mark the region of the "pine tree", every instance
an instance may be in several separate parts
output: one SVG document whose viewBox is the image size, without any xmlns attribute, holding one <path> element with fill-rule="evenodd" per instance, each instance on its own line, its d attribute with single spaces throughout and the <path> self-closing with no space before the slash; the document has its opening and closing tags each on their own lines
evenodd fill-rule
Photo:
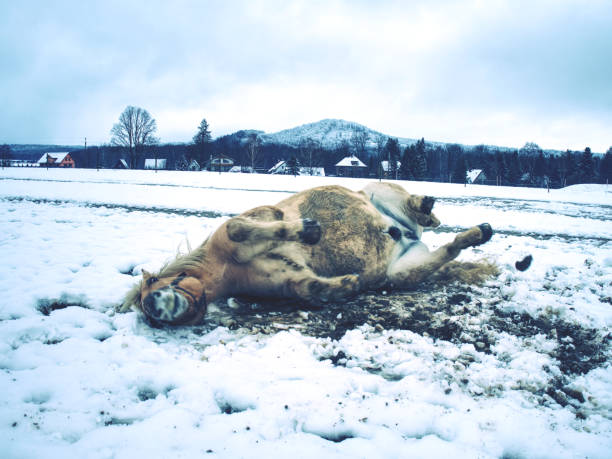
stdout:
<svg viewBox="0 0 612 459">
<path fill-rule="evenodd" d="M 561 171 L 562 158 L 554 155 L 550 155 L 547 160 L 547 174 L 549 178 L 549 183 L 550 187 L 558 188 L 562 186 L 563 180 L 562 182 Z"/>
<path fill-rule="evenodd" d="M 452 179 L 454 168 L 458 159 L 463 156 L 464 152 L 462 146 L 457 144 L 451 144 L 446 147 L 447 153 L 447 160 L 446 169 L 448 176 L 443 177 L 443 181 L 452 181 Z"/>
<path fill-rule="evenodd" d="M 193 144 L 200 145 L 211 141 L 211 135 L 208 124 L 206 119 L 202 119 L 197 132 L 193 138 Z"/>
<path fill-rule="evenodd" d="M 512 154 L 508 155 L 506 159 L 506 163 L 508 167 L 508 183 L 511 185 L 518 185 L 520 181 L 522 175 L 518 151 L 514 151 Z"/>
<path fill-rule="evenodd" d="M 533 174 L 533 182 L 540 185 L 544 183 L 546 172 L 546 165 L 545 158 L 542 151 L 540 150 L 536 158 L 534 163 Z"/>
<path fill-rule="evenodd" d="M 196 159 L 200 164 L 204 164 L 207 159 L 206 157 L 209 150 L 211 139 L 211 135 L 208 124 L 206 119 L 202 119 L 197 132 L 193 137 L 193 141 L 195 152 Z"/>
<path fill-rule="evenodd" d="M 287 162 L 287 173 L 295 176 L 300 175 L 299 168 L 299 163 L 296 157 L 292 156 Z"/>
<path fill-rule="evenodd" d="M 600 169 L 600 181 L 607 184 L 612 182 L 612 147 L 610 147 L 603 158 L 601 162 Z"/>
<path fill-rule="evenodd" d="M 595 183 L 594 162 L 591 150 L 589 147 L 586 147 L 584 152 L 580 159 L 579 166 L 579 178 L 581 183 Z"/>
<path fill-rule="evenodd" d="M 444 181 L 444 177 L 447 176 L 447 172 L 444 168 L 446 161 L 446 156 L 447 154 L 446 149 L 441 146 L 438 146 L 433 149 L 431 148 L 427 150 L 427 156 L 428 178 L 434 181 Z"/>
<path fill-rule="evenodd" d="M 393 138 L 388 138 L 385 147 L 383 155 L 386 161 L 388 161 L 388 169 L 387 167 L 388 178 L 393 179 L 397 178 L 397 171 L 398 173 L 397 163 L 399 159 L 401 153 L 398 140 Z"/>
<path fill-rule="evenodd" d="M 563 187 L 574 183 L 575 177 L 575 165 L 573 156 L 572 152 L 568 149 L 565 153 L 560 160 L 559 165 L 559 174 L 560 186 Z"/>
<path fill-rule="evenodd" d="M 501 151 L 496 151 L 495 154 L 494 170 L 496 178 L 497 185 L 507 185 L 509 180 L 509 174 L 508 167 L 505 160 L 505 156 L 501 154 Z"/>
<path fill-rule="evenodd" d="M 412 170 L 415 180 L 424 180 L 427 175 L 427 164 L 426 159 L 425 142 L 423 137 L 422 139 L 416 142 L 415 149 L 415 154 L 413 159 Z"/>
<path fill-rule="evenodd" d="M 408 145 L 405 149 L 401 159 L 400 171 L 400 178 L 407 180 L 414 180 L 415 178 L 413 172 L 414 158 L 416 154 L 415 145 Z"/>
<path fill-rule="evenodd" d="M 451 175 L 451 179 L 453 183 L 465 183 L 466 179 L 467 167 L 464 154 L 461 154 L 456 158 L 452 174 Z"/>
</svg>

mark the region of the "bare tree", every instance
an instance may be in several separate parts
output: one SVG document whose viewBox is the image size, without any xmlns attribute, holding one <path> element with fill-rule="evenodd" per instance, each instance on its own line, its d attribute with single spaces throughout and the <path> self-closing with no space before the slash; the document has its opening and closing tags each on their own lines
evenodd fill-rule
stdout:
<svg viewBox="0 0 612 459">
<path fill-rule="evenodd" d="M 305 138 L 300 141 L 299 146 L 299 152 L 301 160 L 301 163 L 308 167 L 309 171 L 309 175 L 313 175 L 313 169 L 318 158 L 321 146 L 317 140 L 310 138 Z"/>
<path fill-rule="evenodd" d="M 257 159 L 259 151 L 259 147 L 261 144 L 261 140 L 256 133 L 251 133 L 248 135 L 247 146 L 247 155 L 250 162 L 251 172 L 255 172 L 255 163 Z"/>
<path fill-rule="evenodd" d="M 356 155 L 360 160 L 365 161 L 367 160 L 366 155 L 367 150 L 368 134 L 365 130 L 361 129 L 353 132 L 351 139 L 351 143 Z"/>
<path fill-rule="evenodd" d="M 383 174 L 382 161 L 384 160 L 385 148 L 385 140 L 383 136 L 379 136 L 376 140 L 376 148 L 377 170 L 377 174 L 380 182 L 382 178 Z"/>
<path fill-rule="evenodd" d="M 160 140 L 154 136 L 157 129 L 155 121 L 147 111 L 141 108 L 132 106 L 128 106 L 120 115 L 119 120 L 110 131 L 112 135 L 111 144 L 117 146 L 122 146 L 128 148 L 129 156 L 130 168 L 136 168 L 138 156 L 142 153 L 143 146 L 157 144 Z"/>
</svg>

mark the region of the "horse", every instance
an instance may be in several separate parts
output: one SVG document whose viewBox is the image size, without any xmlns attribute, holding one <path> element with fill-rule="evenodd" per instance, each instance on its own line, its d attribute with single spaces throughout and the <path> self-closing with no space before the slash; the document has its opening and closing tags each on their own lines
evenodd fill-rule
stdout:
<svg viewBox="0 0 612 459">
<path fill-rule="evenodd" d="M 191 325 L 199 323 L 204 318 L 208 304 L 223 297 L 244 296 L 293 299 L 320 306 L 333 301 L 341 301 L 364 291 L 382 288 L 414 288 L 457 257 L 461 250 L 488 242 L 493 233 L 491 226 L 485 222 L 456 235 L 453 241 L 431 252 L 421 240 L 423 228 L 436 228 L 441 223 L 432 211 L 435 200 L 432 196 L 412 195 L 397 184 L 373 181 L 360 191 L 353 191 L 337 185 L 316 187 L 299 192 L 276 204 L 256 207 L 226 221 L 196 249 L 168 264 L 157 273 L 142 272 L 142 278 L 126 296 L 119 310 L 140 309 L 153 325 Z"/>
</svg>

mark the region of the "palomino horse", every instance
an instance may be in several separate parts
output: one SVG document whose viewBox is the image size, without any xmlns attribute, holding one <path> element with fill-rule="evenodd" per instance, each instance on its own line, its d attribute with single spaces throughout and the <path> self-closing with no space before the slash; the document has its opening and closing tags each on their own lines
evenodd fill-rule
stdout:
<svg viewBox="0 0 612 459">
<path fill-rule="evenodd" d="M 439 226 L 440 222 L 431 211 L 435 198 L 408 194 L 400 185 L 374 182 L 358 193 L 339 186 L 325 186 L 302 191 L 273 206 L 257 207 L 225 222 L 200 246 L 187 255 L 179 257 L 155 275 L 143 271 L 143 278 L 127 295 L 121 311 L 136 306 L 155 324 L 195 324 L 205 316 L 207 303 L 223 297 L 242 295 L 298 299 L 311 304 L 318 304 L 345 299 L 362 291 L 381 287 L 402 288 L 414 287 L 457 256 L 461 250 L 487 242 L 492 236 L 490 224 L 481 224 L 456 235 L 453 241 L 432 252 L 420 241 L 423 228 Z"/>
</svg>

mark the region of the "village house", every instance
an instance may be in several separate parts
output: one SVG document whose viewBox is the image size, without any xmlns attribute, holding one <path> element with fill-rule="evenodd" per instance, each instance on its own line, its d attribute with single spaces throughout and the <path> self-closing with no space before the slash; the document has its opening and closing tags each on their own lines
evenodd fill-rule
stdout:
<svg viewBox="0 0 612 459">
<path fill-rule="evenodd" d="M 207 170 L 214 171 L 226 172 L 230 170 L 234 165 L 234 161 L 233 159 L 223 155 L 219 155 L 214 157 L 207 162 Z"/>
<path fill-rule="evenodd" d="M 37 163 L 39 167 L 52 167 L 73 168 L 75 167 L 75 163 L 69 152 L 50 152 L 44 154 L 38 161 Z"/>
<path fill-rule="evenodd" d="M 473 169 L 466 172 L 466 183 L 471 184 L 479 183 L 483 184 L 486 179 L 486 175 L 484 174 L 483 170 L 479 169 Z"/>
<path fill-rule="evenodd" d="M 401 161 L 396 161 L 396 169 L 393 171 L 391 171 L 389 165 L 393 164 L 386 160 L 382 160 L 380 164 L 382 175 L 383 178 L 392 179 L 397 179 L 401 165 Z"/>
<path fill-rule="evenodd" d="M 315 167 L 301 166 L 297 169 L 299 170 L 299 175 L 321 176 L 325 176 L 325 171 L 323 167 Z M 279 161 L 271 168 L 268 171 L 269 174 L 289 174 L 289 168 L 286 161 Z"/>
<path fill-rule="evenodd" d="M 124 159 L 118 159 L 118 160 L 113 167 L 113 169 L 129 169 L 129 167 L 126 160 Z"/>
<path fill-rule="evenodd" d="M 255 171 L 252 167 L 248 166 L 244 166 L 236 165 L 229 169 L 230 174 L 231 173 L 255 173 Z"/>
<path fill-rule="evenodd" d="M 190 171 L 200 171 L 201 168 L 198 162 L 194 159 L 192 159 L 189 163 L 187 167 L 187 170 Z"/>
<path fill-rule="evenodd" d="M 161 170 L 166 169 L 166 165 L 167 161 L 165 158 L 156 158 L 152 159 L 148 158 L 149 159 L 145 159 L 144 169 L 146 169 Z"/>
<path fill-rule="evenodd" d="M 367 167 L 360 159 L 353 155 L 344 158 L 335 165 L 336 171 L 337 176 L 344 177 L 365 177 L 367 172 Z"/>
</svg>

